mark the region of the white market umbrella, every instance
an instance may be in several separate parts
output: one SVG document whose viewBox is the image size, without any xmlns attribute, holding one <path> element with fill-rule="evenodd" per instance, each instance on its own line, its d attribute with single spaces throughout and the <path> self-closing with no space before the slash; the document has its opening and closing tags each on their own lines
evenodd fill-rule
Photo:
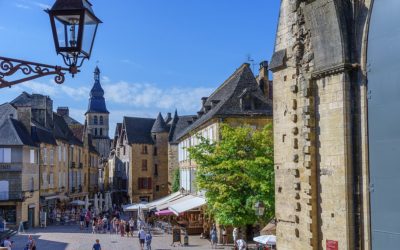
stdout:
<svg viewBox="0 0 400 250">
<path fill-rule="evenodd" d="M 112 202 L 111 192 L 108 193 L 109 203 L 109 210 L 112 210 L 113 209 Z"/>
<path fill-rule="evenodd" d="M 88 211 L 89 207 L 89 200 L 88 195 L 86 195 L 85 200 L 85 210 Z"/>
<path fill-rule="evenodd" d="M 105 193 L 104 198 L 104 204 L 103 211 L 108 211 L 108 198 L 107 193 Z"/>
<path fill-rule="evenodd" d="M 72 205 L 75 206 L 84 206 L 85 204 L 85 202 L 80 200 L 75 200 L 69 203 Z"/>
<path fill-rule="evenodd" d="M 252 239 L 256 242 L 266 245 L 276 245 L 276 236 L 272 235 L 264 235 L 256 237 L 255 237 Z"/>
<path fill-rule="evenodd" d="M 100 194 L 99 207 L 99 211 L 102 212 L 103 210 L 103 201 L 104 203 L 103 199 L 103 195 L 101 194 Z"/>
<path fill-rule="evenodd" d="M 96 193 L 94 196 L 94 212 L 97 216 L 99 208 L 98 205 L 98 198 Z"/>
</svg>

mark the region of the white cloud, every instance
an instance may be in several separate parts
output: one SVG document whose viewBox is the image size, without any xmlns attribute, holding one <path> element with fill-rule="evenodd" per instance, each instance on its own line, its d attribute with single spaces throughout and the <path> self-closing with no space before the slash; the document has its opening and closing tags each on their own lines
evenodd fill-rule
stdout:
<svg viewBox="0 0 400 250">
<path fill-rule="evenodd" d="M 18 8 L 25 9 L 29 9 L 31 8 L 27 5 L 22 4 L 18 3 L 17 3 L 14 5 Z"/>
<path fill-rule="evenodd" d="M 34 2 L 34 6 L 35 5 L 41 8 L 42 9 L 49 9 L 52 7 L 50 5 L 38 2 Z"/>
<path fill-rule="evenodd" d="M 200 97 L 207 96 L 212 92 L 212 88 L 204 88 L 200 87 L 196 88 L 178 88 L 174 87 L 169 89 L 161 89 L 152 84 L 144 83 L 130 83 L 123 81 L 113 84 L 104 84 L 105 96 L 107 101 L 111 101 L 115 103 L 139 107 L 161 109 L 169 109 L 178 108 L 179 110 L 192 112 L 200 107 Z"/>
<path fill-rule="evenodd" d="M 27 82 L 17 86 L 16 91 L 26 91 L 39 94 L 47 95 L 51 97 L 57 97 L 62 95 L 67 96 L 75 100 L 82 100 L 88 98 L 90 89 L 86 87 L 77 87 L 73 88 L 66 85 L 59 85 L 55 83 L 52 79 L 49 83 L 43 83 L 32 81 Z"/>
</svg>

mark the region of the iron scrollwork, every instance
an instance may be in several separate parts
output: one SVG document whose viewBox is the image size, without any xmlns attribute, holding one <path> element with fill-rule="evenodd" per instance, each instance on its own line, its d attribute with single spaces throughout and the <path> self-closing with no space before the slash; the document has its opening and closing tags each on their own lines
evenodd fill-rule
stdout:
<svg viewBox="0 0 400 250">
<path fill-rule="evenodd" d="M 38 63 L 8 58 L 4 57 L 0 57 L 0 88 L 10 87 L 16 84 L 36 79 L 42 77 L 50 75 L 55 75 L 54 80 L 57 84 L 62 84 L 65 80 L 65 72 L 71 72 L 72 70 L 68 68 L 64 68 L 59 66 L 55 66 Z M 20 79 L 8 81 L 5 78 L 13 75 L 19 72 L 26 76 Z"/>
</svg>

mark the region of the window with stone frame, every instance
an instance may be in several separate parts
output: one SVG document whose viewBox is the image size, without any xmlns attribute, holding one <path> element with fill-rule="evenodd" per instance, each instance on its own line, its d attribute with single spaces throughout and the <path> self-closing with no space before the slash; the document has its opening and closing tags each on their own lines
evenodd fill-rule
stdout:
<svg viewBox="0 0 400 250">
<path fill-rule="evenodd" d="M 142 154 L 148 154 L 148 149 L 147 145 L 142 145 Z"/>
<path fill-rule="evenodd" d="M 153 155 L 156 156 L 158 155 L 158 151 L 157 147 L 154 147 L 154 150 Z"/>
<path fill-rule="evenodd" d="M 152 178 L 150 177 L 140 177 L 142 178 L 138 178 L 138 188 L 139 190 L 146 189 L 152 189 Z"/>
<path fill-rule="evenodd" d="M 47 165 L 48 163 L 47 152 L 47 148 L 43 147 L 45 148 L 42 148 L 42 163 L 43 165 Z"/>
<path fill-rule="evenodd" d="M 142 171 L 147 171 L 148 170 L 147 165 L 147 160 L 142 160 Z"/>
<path fill-rule="evenodd" d="M 104 121 L 103 116 L 100 116 L 100 125 L 103 125 L 104 123 Z"/>
<path fill-rule="evenodd" d="M 49 153 L 50 165 L 54 165 L 54 149 L 50 149 Z"/>
<path fill-rule="evenodd" d="M 34 149 L 30 149 L 30 158 L 29 162 L 32 164 L 36 163 L 35 162 L 35 150 Z"/>
<path fill-rule="evenodd" d="M 94 125 L 98 125 L 98 117 L 95 115 L 93 119 L 93 123 Z"/>
<path fill-rule="evenodd" d="M 158 164 L 155 164 L 154 167 L 154 176 L 158 176 Z"/>
</svg>

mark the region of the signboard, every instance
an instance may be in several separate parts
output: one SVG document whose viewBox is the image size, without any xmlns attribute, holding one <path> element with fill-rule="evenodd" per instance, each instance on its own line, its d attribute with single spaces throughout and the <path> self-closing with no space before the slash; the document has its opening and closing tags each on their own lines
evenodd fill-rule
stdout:
<svg viewBox="0 0 400 250">
<path fill-rule="evenodd" d="M 180 228 L 174 228 L 172 232 L 173 239 L 173 243 L 177 242 L 181 243 L 181 232 Z"/>
<path fill-rule="evenodd" d="M 338 241 L 328 240 L 326 240 L 326 249 L 329 250 L 338 250 Z"/>
</svg>

